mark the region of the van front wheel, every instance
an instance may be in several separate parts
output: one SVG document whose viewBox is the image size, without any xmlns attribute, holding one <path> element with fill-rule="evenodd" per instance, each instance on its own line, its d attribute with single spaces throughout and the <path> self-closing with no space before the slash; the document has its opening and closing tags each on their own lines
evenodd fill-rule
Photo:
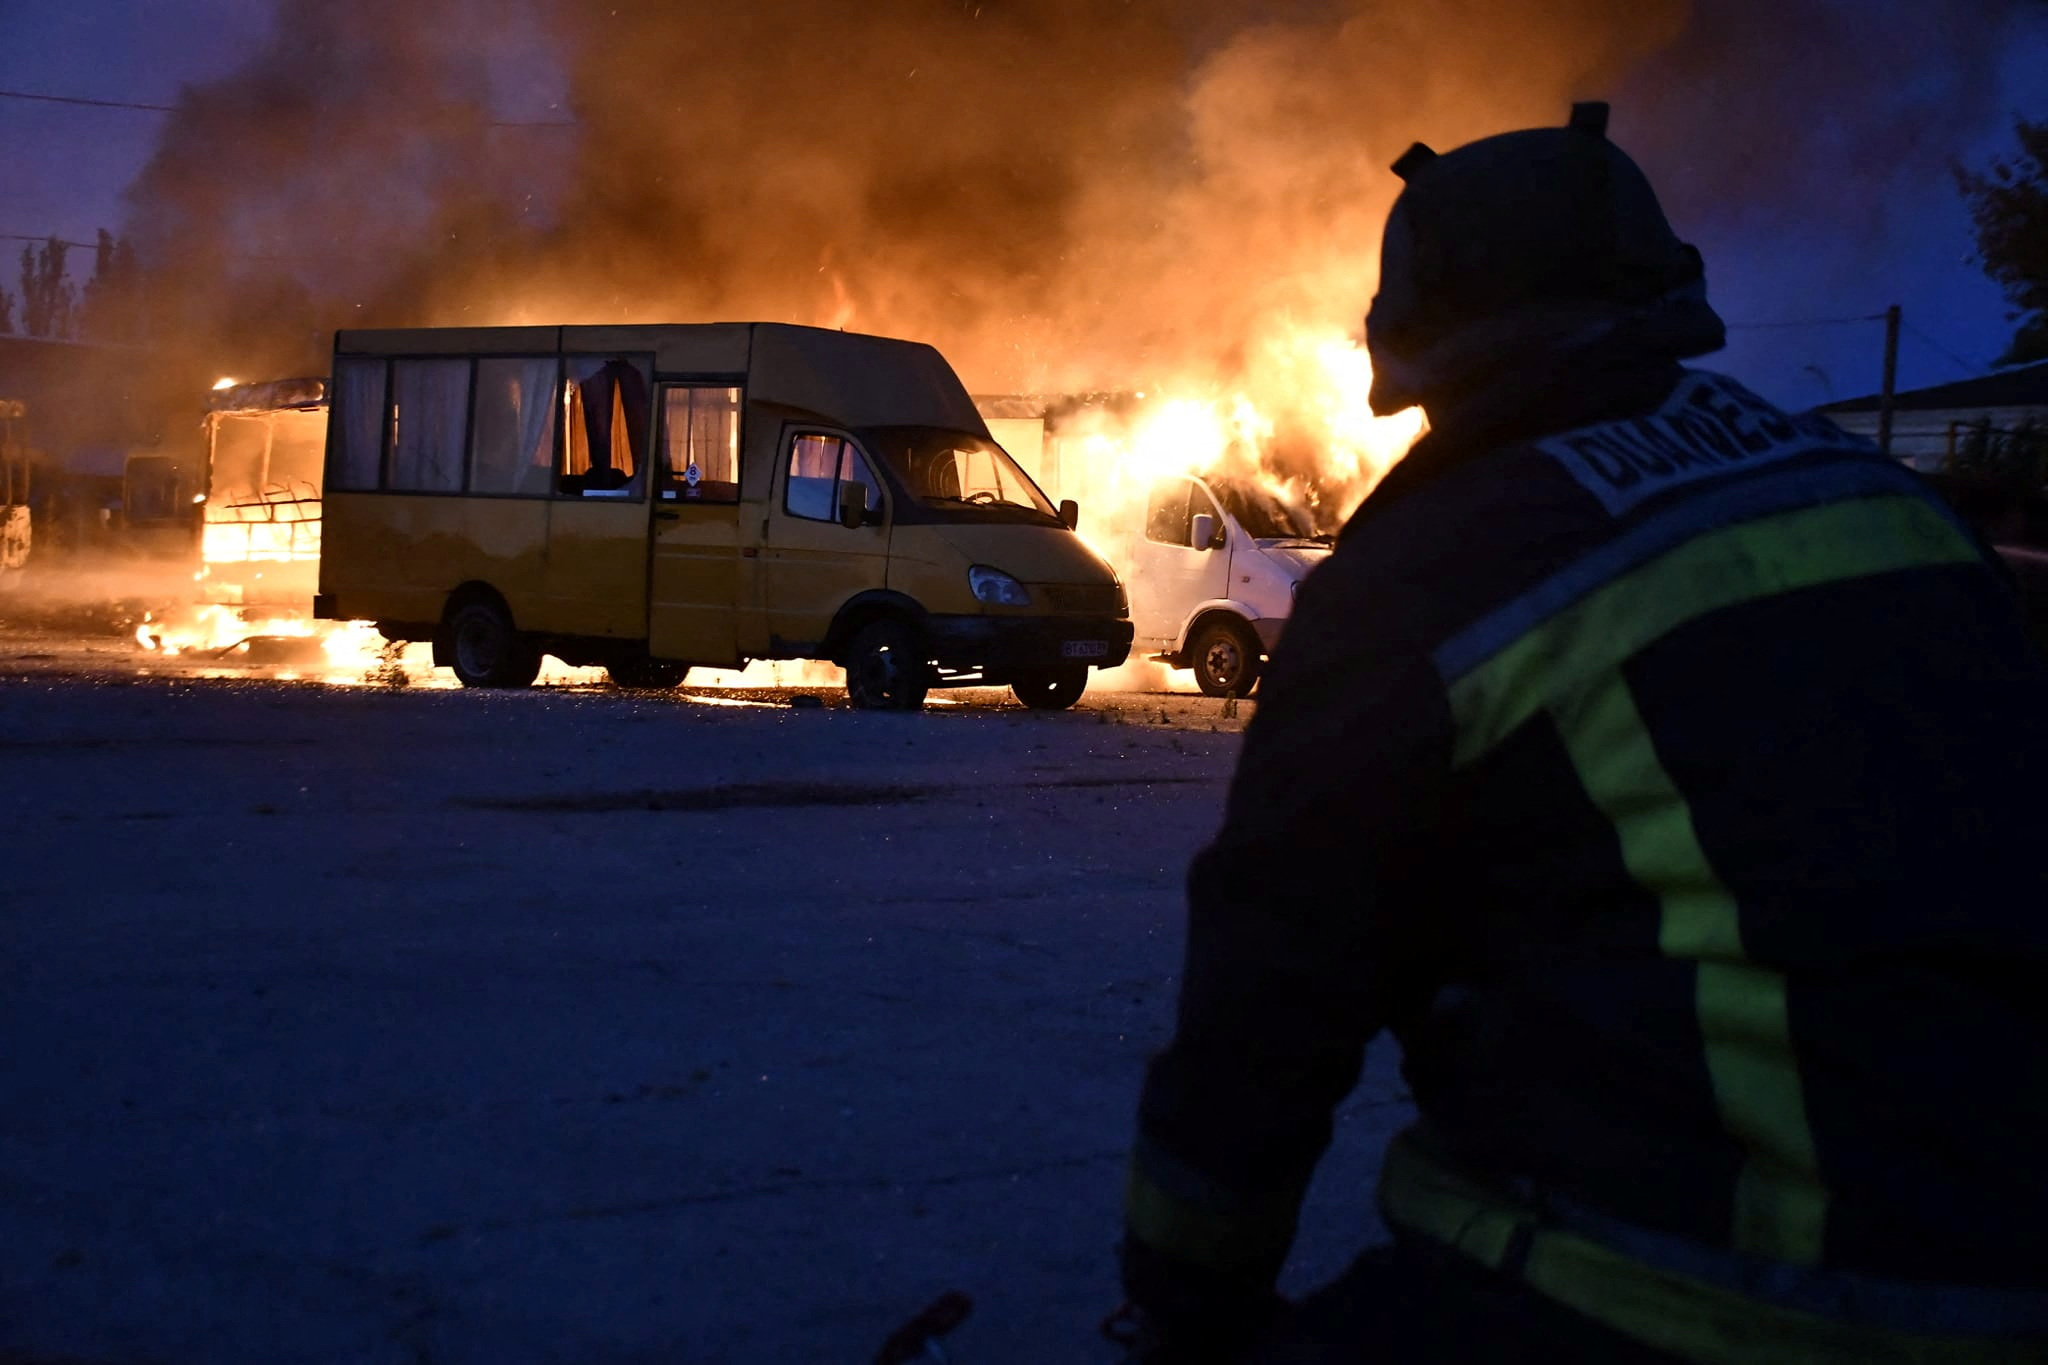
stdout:
<svg viewBox="0 0 2048 1365">
<path fill-rule="evenodd" d="M 1232 620 L 1215 619 L 1201 627 L 1190 644 L 1188 653 L 1198 685 L 1203 693 L 1217 697 L 1243 697 L 1251 692 L 1260 675 L 1261 659 L 1257 640 L 1248 629 Z"/>
<path fill-rule="evenodd" d="M 1087 667 L 1053 671 L 1012 682 L 1012 692 L 1026 708 L 1042 710 L 1063 710 L 1073 707 L 1085 692 L 1088 679 Z"/>
<path fill-rule="evenodd" d="M 539 674 L 541 654 L 518 634 L 508 613 L 497 602 L 476 599 L 460 607 L 448 620 L 449 656 L 455 676 L 466 687 L 518 688 L 530 685 Z"/>
<path fill-rule="evenodd" d="M 930 683 L 930 668 L 918 651 L 916 632 L 902 620 L 886 618 L 866 624 L 854 638 L 845 656 L 846 688 L 851 706 L 862 709 L 915 711 L 922 708 Z"/>
</svg>

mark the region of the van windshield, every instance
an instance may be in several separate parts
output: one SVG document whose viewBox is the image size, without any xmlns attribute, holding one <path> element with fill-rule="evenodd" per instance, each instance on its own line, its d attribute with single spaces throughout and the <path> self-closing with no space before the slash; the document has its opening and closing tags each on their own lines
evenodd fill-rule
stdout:
<svg viewBox="0 0 2048 1365">
<path fill-rule="evenodd" d="M 909 493 L 934 510 L 963 513 L 979 518 L 1061 524 L 1052 504 L 1005 450 L 986 438 L 935 427 L 905 427 L 870 428 L 859 433 L 865 447 L 883 459 Z"/>
<path fill-rule="evenodd" d="M 1282 539 L 1327 542 L 1331 537 L 1317 535 L 1308 511 L 1248 481 L 1234 478 L 1211 478 L 1209 485 L 1226 511 L 1248 535 L 1255 539 Z"/>
</svg>

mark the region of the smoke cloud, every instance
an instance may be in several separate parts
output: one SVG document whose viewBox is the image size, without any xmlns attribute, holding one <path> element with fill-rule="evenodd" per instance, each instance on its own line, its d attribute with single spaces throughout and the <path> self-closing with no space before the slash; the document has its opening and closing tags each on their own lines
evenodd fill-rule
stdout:
<svg viewBox="0 0 2048 1365">
<path fill-rule="evenodd" d="M 678 6 L 658 0 L 358 0 L 279 0 L 272 37 L 234 75 L 187 91 L 155 158 L 130 191 L 130 230 L 159 282 L 155 333 L 187 342 L 177 380 L 322 371 L 335 326 L 777 319 L 905 335 L 937 343 L 977 392 L 1049 392 L 1146 385 L 1162 376 L 1233 383 L 1276 327 L 1357 328 L 1375 282 L 1379 225 L 1399 185 L 1385 167 L 1414 139 L 1445 147 L 1509 127 L 1559 122 L 1570 99 L 1618 97 L 1614 133 L 1665 187 L 1682 233 L 1696 215 L 1823 213 L 1858 223 L 1859 183 L 1955 146 L 1958 127 L 1983 120 L 2006 5 L 1806 0 L 983 0 L 748 0 Z"/>
<path fill-rule="evenodd" d="M 159 304 L 158 334 L 191 337 L 208 370 L 318 369 L 333 326 L 765 318 L 906 334 L 938 343 L 977 390 L 1045 390 L 1138 382 L 1163 371 L 1227 373 L 1266 319 L 1332 322 L 1354 331 L 1373 284 L 1379 223 L 1397 186 L 1385 165 L 1417 136 L 1448 144 L 1506 126 L 1556 120 L 1568 98 L 1597 94 L 1682 30 L 1677 0 L 1449 0 L 1427 5 L 1348 0 L 886 0 L 855 6 L 816 0 L 707 4 L 372 0 L 352 6 L 281 0 L 272 39 L 235 75 L 188 91 L 156 157 L 132 189 L 130 232 L 171 291 Z"/>
</svg>

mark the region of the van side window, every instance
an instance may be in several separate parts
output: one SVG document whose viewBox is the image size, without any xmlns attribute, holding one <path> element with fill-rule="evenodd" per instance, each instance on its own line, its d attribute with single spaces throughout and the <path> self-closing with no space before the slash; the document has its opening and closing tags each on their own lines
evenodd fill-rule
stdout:
<svg viewBox="0 0 2048 1365">
<path fill-rule="evenodd" d="M 547 496 L 553 480 L 556 433 L 554 417 L 558 364 L 554 357 L 540 358 L 490 358 L 478 360 L 468 491 L 474 494 Z"/>
<path fill-rule="evenodd" d="M 660 496 L 665 500 L 731 503 L 739 501 L 739 455 L 741 391 L 738 387 L 668 385 L 663 388 L 663 454 Z"/>
<path fill-rule="evenodd" d="M 879 514 L 882 507 L 882 495 L 879 481 L 870 468 L 866 458 L 858 447 L 848 440 L 844 447 L 844 462 L 839 476 L 842 483 L 851 483 L 860 485 L 864 491 L 864 507 L 871 514 Z"/>
<path fill-rule="evenodd" d="M 815 520 L 834 520 L 833 500 L 842 443 L 839 437 L 814 434 L 796 436 L 792 444 L 785 495 L 785 509 L 790 515 Z"/>
<path fill-rule="evenodd" d="M 859 448 L 842 437 L 808 432 L 793 438 L 785 494 L 785 510 L 793 516 L 822 521 L 837 521 L 837 490 L 841 483 L 856 484 L 864 490 L 864 504 L 869 512 L 879 512 L 882 505 L 880 485 Z"/>
<path fill-rule="evenodd" d="M 563 397 L 566 437 L 556 491 L 565 496 L 637 497 L 644 485 L 651 392 L 645 365 L 622 357 L 571 356 L 567 362 Z"/>
<path fill-rule="evenodd" d="M 1163 481 L 1155 485 L 1148 503 L 1146 525 L 1146 539 L 1157 543 L 1184 546 L 1190 545 L 1190 494 L 1195 486 L 1187 479 L 1176 478 Z"/>
<path fill-rule="evenodd" d="M 393 436 L 385 486 L 388 490 L 415 492 L 459 492 L 462 488 L 465 441 L 468 421 L 470 362 L 466 359 L 401 359 L 392 365 L 392 413 Z"/>
<path fill-rule="evenodd" d="M 386 361 L 382 358 L 341 357 L 336 359 L 332 403 L 332 434 L 325 488 L 336 491 L 373 491 L 378 487 L 386 422 Z"/>
<path fill-rule="evenodd" d="M 1214 501 L 1200 485 L 1189 483 L 1189 497 L 1188 522 L 1182 543 L 1193 545 L 1193 517 L 1207 515 L 1213 519 L 1212 547 L 1221 546 L 1224 542 L 1226 524 Z"/>
<path fill-rule="evenodd" d="M 1146 538 L 1157 543 L 1189 547 L 1193 546 L 1192 529 L 1194 516 L 1207 515 L 1214 519 L 1216 534 L 1212 545 L 1221 544 L 1225 524 L 1213 500 L 1197 483 L 1185 478 L 1174 478 L 1155 484 L 1147 509 Z"/>
</svg>

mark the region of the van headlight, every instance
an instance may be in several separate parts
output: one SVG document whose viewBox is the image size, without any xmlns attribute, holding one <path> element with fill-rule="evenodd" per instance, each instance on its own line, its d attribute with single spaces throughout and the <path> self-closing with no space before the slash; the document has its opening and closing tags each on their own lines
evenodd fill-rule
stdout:
<svg viewBox="0 0 2048 1365">
<path fill-rule="evenodd" d="M 1031 600 L 1028 589 L 1016 578 L 1002 571 L 988 566 L 976 565 L 969 569 L 968 576 L 971 592 L 978 601 L 988 604 L 1011 606 L 1028 606 Z"/>
</svg>

